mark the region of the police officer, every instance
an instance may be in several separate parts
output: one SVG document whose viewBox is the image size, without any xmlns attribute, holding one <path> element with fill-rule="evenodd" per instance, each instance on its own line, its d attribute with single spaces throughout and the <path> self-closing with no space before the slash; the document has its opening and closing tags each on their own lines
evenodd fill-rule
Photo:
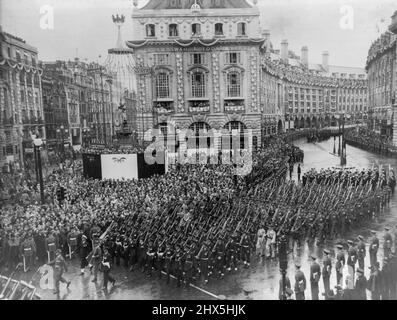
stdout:
<svg viewBox="0 0 397 320">
<path fill-rule="evenodd" d="M 312 262 L 310 268 L 310 276 L 311 290 L 312 300 L 319 300 L 319 282 L 321 274 L 321 270 L 320 265 L 316 262 L 316 258 L 313 254 L 311 257 Z"/>
<path fill-rule="evenodd" d="M 49 265 L 52 265 L 54 270 L 54 284 L 55 282 L 54 294 L 59 294 L 59 286 L 60 282 L 65 283 L 66 283 L 66 287 L 68 290 L 71 283 L 70 281 L 66 281 L 63 277 L 63 271 L 67 272 L 67 268 L 65 260 L 62 255 L 61 249 L 57 249 L 55 253 L 55 259 L 49 262 Z"/>
<path fill-rule="evenodd" d="M 30 270 L 30 268 L 34 265 L 36 256 L 36 247 L 33 239 L 30 233 L 25 239 L 22 243 L 20 248 L 20 252 L 24 259 L 24 263 L 25 269 L 26 272 Z"/>
<path fill-rule="evenodd" d="M 352 276 L 352 280 L 354 281 L 355 271 L 355 265 L 357 261 L 357 251 L 352 240 L 348 240 L 348 246 L 349 244 L 347 263 L 348 269 L 348 273 Z"/>
<path fill-rule="evenodd" d="M 69 253 L 71 259 L 72 257 L 74 252 L 76 251 L 78 243 L 78 239 L 80 235 L 80 233 L 76 227 L 75 228 L 71 230 L 71 231 L 67 236 L 67 241 L 69 248 Z"/>
<path fill-rule="evenodd" d="M 296 299 L 297 300 L 305 300 L 306 280 L 304 273 L 300 270 L 301 266 L 301 264 L 297 262 L 298 263 L 295 263 L 296 270 L 295 277 L 295 284 L 294 288 Z"/>
<path fill-rule="evenodd" d="M 245 230 L 244 232 L 240 242 L 241 250 L 241 256 L 245 267 L 248 268 L 250 265 L 250 244 L 247 232 Z"/>
<path fill-rule="evenodd" d="M 370 253 L 370 262 L 371 266 L 374 266 L 376 264 L 377 260 L 377 254 L 379 247 L 379 239 L 377 238 L 376 231 L 372 230 L 371 232 L 372 236 L 370 240 L 369 255 Z"/>
<path fill-rule="evenodd" d="M 170 243 L 167 243 L 166 246 L 165 254 L 164 259 L 164 263 L 166 275 L 166 283 L 168 284 L 170 281 L 170 274 L 172 273 L 173 261 L 172 261 L 174 254 Z"/>
<path fill-rule="evenodd" d="M 324 249 L 326 250 L 323 250 L 324 255 L 325 255 L 323 259 L 323 266 L 322 273 L 325 295 L 327 295 L 331 289 L 330 288 L 330 277 L 332 268 L 332 264 L 330 256 L 330 252 L 328 249 Z"/>
<path fill-rule="evenodd" d="M 358 268 L 357 271 L 357 277 L 355 285 L 355 290 L 356 300 L 367 300 L 366 290 L 367 288 L 367 280 L 364 275 L 364 270 L 360 268 Z"/>
<path fill-rule="evenodd" d="M 184 257 L 184 262 L 183 266 L 184 270 L 183 275 L 185 283 L 185 288 L 190 288 L 190 284 L 192 280 L 195 266 L 194 264 L 195 258 L 195 245 L 192 243 L 190 247 L 187 251 Z"/>
<path fill-rule="evenodd" d="M 388 257 L 389 256 L 391 252 L 392 246 L 393 241 L 391 233 L 390 232 L 389 233 L 390 229 L 389 227 L 385 227 L 384 230 L 385 230 L 383 246 L 384 253 L 384 257 Z"/>
<path fill-rule="evenodd" d="M 342 285 L 343 283 L 343 269 L 345 265 L 345 255 L 343 251 L 343 245 L 339 244 L 338 243 L 337 248 L 338 250 L 336 258 L 337 260 L 336 265 L 335 263 L 337 281 L 337 285 Z"/>
<path fill-rule="evenodd" d="M 368 282 L 368 289 L 371 293 L 371 299 L 374 300 L 380 300 L 381 290 L 382 289 L 381 276 L 379 270 L 379 262 L 375 262 L 373 266 L 372 266 L 368 268 L 372 271 L 371 272 Z"/>
<path fill-rule="evenodd" d="M 208 247 L 208 243 L 204 241 L 203 246 L 201 252 L 200 251 L 198 255 L 196 258 L 199 262 L 200 260 L 200 272 L 201 274 L 204 278 L 204 282 L 207 283 L 208 283 L 208 262 L 210 253 L 209 252 Z"/>
<path fill-rule="evenodd" d="M 364 271 L 364 262 L 366 255 L 366 247 L 363 236 L 359 235 L 357 238 L 359 242 L 358 241 L 357 248 L 358 262 L 359 268 L 363 269 Z"/>
</svg>

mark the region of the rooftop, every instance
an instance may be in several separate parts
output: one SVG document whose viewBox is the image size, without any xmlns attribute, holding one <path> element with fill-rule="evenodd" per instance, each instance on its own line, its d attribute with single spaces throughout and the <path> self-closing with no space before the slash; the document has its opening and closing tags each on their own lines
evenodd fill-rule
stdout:
<svg viewBox="0 0 397 320">
<path fill-rule="evenodd" d="M 176 9 L 190 9 L 195 2 L 195 0 L 150 0 L 145 6 L 140 9 L 143 10 L 153 10 Z M 196 2 L 202 9 L 221 8 L 251 8 L 252 6 L 245 0 L 196 0 Z"/>
</svg>

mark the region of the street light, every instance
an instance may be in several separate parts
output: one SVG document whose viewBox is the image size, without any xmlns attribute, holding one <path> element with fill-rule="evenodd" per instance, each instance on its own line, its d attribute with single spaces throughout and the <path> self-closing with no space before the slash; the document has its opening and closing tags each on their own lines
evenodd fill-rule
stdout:
<svg viewBox="0 0 397 320">
<path fill-rule="evenodd" d="M 34 139 L 33 142 L 34 150 L 36 157 L 37 162 L 36 163 L 36 168 L 38 169 L 39 177 L 40 191 L 41 203 L 43 204 L 45 203 L 44 196 L 44 188 L 43 181 L 42 168 L 41 157 L 40 148 L 43 144 L 43 143 L 42 139 Z"/>
</svg>

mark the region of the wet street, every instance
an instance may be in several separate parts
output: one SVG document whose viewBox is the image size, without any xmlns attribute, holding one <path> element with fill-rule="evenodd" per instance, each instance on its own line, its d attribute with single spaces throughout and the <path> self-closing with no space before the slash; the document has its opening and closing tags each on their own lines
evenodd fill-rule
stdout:
<svg viewBox="0 0 397 320">
<path fill-rule="evenodd" d="M 102 278 L 100 275 L 98 284 L 93 284 L 88 270 L 84 276 L 79 275 L 79 264 L 76 258 L 69 265 L 65 278 L 72 281 L 69 293 L 61 283 L 61 293 L 59 299 L 71 300 L 106 299 L 119 299 L 123 300 L 138 299 L 213 299 L 217 296 L 223 296 L 227 299 L 278 299 L 279 282 L 280 276 L 278 264 L 278 260 L 263 259 L 252 261 L 251 268 L 240 270 L 226 275 L 224 279 L 220 280 L 212 278 L 207 285 L 197 285 L 201 288 L 192 288 L 186 289 L 176 288 L 176 283 L 173 279 L 168 286 L 164 279 L 149 278 L 138 271 L 128 272 L 122 267 L 114 267 L 112 271 L 117 281 L 115 286 L 106 297 L 101 290 Z M 329 140 L 321 143 L 309 144 L 304 140 L 295 141 L 294 144 L 302 148 L 305 153 L 302 173 L 313 168 L 319 169 L 338 166 L 339 158 L 331 154 L 333 150 L 334 140 Z M 322 253 L 324 248 L 330 249 L 332 258 L 334 258 L 335 244 L 338 238 L 319 247 L 314 243 L 305 243 L 299 248 L 294 244 L 289 256 L 288 276 L 294 286 L 294 266 L 293 261 L 299 261 L 302 265 L 302 269 L 308 280 L 310 267 L 309 258 L 310 254 L 314 253 L 318 258 L 318 263 L 322 264 Z M 383 227 L 387 225 L 393 228 L 397 223 L 397 193 L 391 198 L 390 207 L 385 210 L 379 221 L 375 221 L 370 225 L 354 231 L 352 234 L 347 235 L 347 239 L 355 238 L 360 234 L 367 239 L 371 229 L 377 230 L 381 243 L 377 261 L 382 261 L 382 249 Z M 382 164 L 385 167 L 397 168 L 397 159 L 375 155 L 347 145 L 347 167 L 368 168 Z M 52 295 L 52 290 L 39 289 L 39 293 L 45 299 L 57 299 L 56 295 Z M 331 289 L 336 283 L 334 261 L 331 278 Z M 369 256 L 367 252 L 365 275 L 369 277 Z M 309 282 L 306 292 L 306 298 L 311 300 L 310 291 Z M 22 275 L 28 282 L 33 275 Z M 320 292 L 323 292 L 323 283 L 320 279 Z M 33 283 L 39 287 L 39 277 L 34 277 L 38 280 Z M 296 169 L 295 167 L 293 179 L 296 179 Z M 320 299 L 324 298 L 320 294 Z"/>
</svg>

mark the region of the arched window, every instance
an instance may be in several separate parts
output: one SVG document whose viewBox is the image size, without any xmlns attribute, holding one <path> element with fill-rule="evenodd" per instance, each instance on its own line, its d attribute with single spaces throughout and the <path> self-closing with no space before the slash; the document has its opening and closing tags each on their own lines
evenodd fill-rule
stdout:
<svg viewBox="0 0 397 320">
<path fill-rule="evenodd" d="M 244 147 L 248 147 L 249 146 L 245 146 L 244 137 L 244 132 L 245 132 L 247 128 L 245 124 L 239 121 L 232 121 L 227 123 L 224 127 L 228 132 L 228 134 L 230 138 L 231 139 L 227 140 L 222 139 L 222 150 L 232 150 L 233 148 L 233 142 L 232 135 L 234 130 L 236 130 L 240 137 L 240 149 L 244 149 Z M 224 145 L 225 140 L 227 143 L 228 141 L 228 145 Z"/>
<path fill-rule="evenodd" d="M 203 122 L 194 122 L 196 123 L 192 123 L 189 127 L 189 129 L 193 131 L 193 135 L 195 135 L 195 139 L 189 139 L 188 142 L 188 148 L 191 149 L 200 149 L 200 147 L 202 147 L 210 148 L 211 141 L 209 136 L 207 138 L 206 133 L 210 130 L 210 126 L 207 123 Z M 202 136 L 204 133 L 204 136 L 199 137 L 201 132 Z M 201 137 L 201 144 L 203 145 L 200 146 L 200 139 Z"/>
<path fill-rule="evenodd" d="M 177 37 L 178 35 L 178 25 L 176 24 L 170 24 L 169 27 L 169 36 L 172 37 Z"/>
<path fill-rule="evenodd" d="M 241 75 L 240 73 L 236 71 L 232 71 L 227 74 L 227 91 L 228 97 L 240 97 L 241 95 Z"/>
<path fill-rule="evenodd" d="M 192 97 L 205 97 L 206 95 L 206 87 L 205 76 L 204 72 L 200 71 L 196 71 L 191 74 L 192 90 Z"/>
<path fill-rule="evenodd" d="M 155 37 L 155 25 L 153 24 L 147 24 L 146 27 L 146 36 L 149 37 Z"/>
<path fill-rule="evenodd" d="M 169 76 L 167 73 L 163 72 L 156 75 L 156 97 L 159 98 L 169 98 L 170 94 L 169 85 Z"/>
<path fill-rule="evenodd" d="M 246 23 L 242 22 L 241 22 L 237 24 L 237 35 L 240 36 L 246 36 Z"/>
<path fill-rule="evenodd" d="M 197 23 L 193 23 L 195 24 L 192 24 L 192 36 L 200 36 L 201 34 L 201 24 Z"/>
<path fill-rule="evenodd" d="M 218 36 L 225 34 L 223 32 L 223 24 L 221 23 L 216 23 L 215 26 L 215 35 Z"/>
</svg>

